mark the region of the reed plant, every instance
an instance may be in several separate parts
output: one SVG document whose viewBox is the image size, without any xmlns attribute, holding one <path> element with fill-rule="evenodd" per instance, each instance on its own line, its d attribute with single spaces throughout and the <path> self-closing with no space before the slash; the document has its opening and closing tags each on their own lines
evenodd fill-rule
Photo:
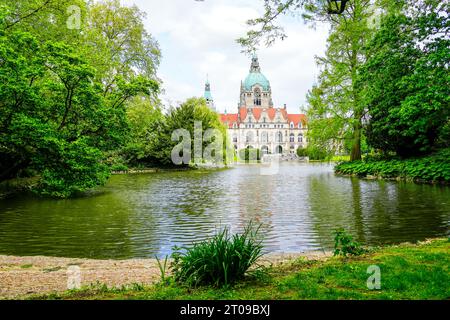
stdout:
<svg viewBox="0 0 450 320">
<path fill-rule="evenodd" d="M 249 271 L 252 266 L 256 266 L 257 260 L 262 256 L 263 248 L 262 241 L 258 235 L 261 225 L 255 227 L 251 221 L 241 234 L 231 234 L 228 228 L 224 228 L 211 238 L 205 241 L 199 242 L 188 248 L 175 248 L 172 257 L 171 270 L 175 281 L 189 286 L 210 285 L 217 287 L 227 286 L 241 280 Z M 251 268 L 254 270 L 258 268 Z"/>
</svg>

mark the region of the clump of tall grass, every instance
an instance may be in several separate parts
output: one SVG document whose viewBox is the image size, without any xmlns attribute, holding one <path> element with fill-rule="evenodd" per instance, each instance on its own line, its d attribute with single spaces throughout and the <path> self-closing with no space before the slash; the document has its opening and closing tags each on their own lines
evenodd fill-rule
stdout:
<svg viewBox="0 0 450 320">
<path fill-rule="evenodd" d="M 250 222 L 248 226 L 244 229 L 243 233 L 231 235 L 228 228 L 223 229 L 210 239 L 195 244 L 189 248 L 177 248 L 172 254 L 171 270 L 175 281 L 191 286 L 208 285 L 219 287 L 229 285 L 243 278 L 244 276 L 262 255 L 263 247 L 261 239 L 257 239 L 260 226 L 256 227 Z"/>
</svg>

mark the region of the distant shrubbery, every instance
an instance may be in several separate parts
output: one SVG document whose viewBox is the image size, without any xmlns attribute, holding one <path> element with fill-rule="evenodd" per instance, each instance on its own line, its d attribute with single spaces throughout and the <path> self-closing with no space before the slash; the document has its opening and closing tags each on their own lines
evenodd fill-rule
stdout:
<svg viewBox="0 0 450 320">
<path fill-rule="evenodd" d="M 240 160 L 243 160 L 247 162 L 252 161 L 257 161 L 261 160 L 261 151 L 260 149 L 252 148 L 244 148 L 246 149 L 241 149 L 239 152 L 239 156 Z"/>
<path fill-rule="evenodd" d="M 320 148 L 313 145 L 309 145 L 306 150 L 308 156 L 310 160 L 326 160 L 328 156 L 328 154 L 326 150 Z"/>
<path fill-rule="evenodd" d="M 335 169 L 336 173 L 356 175 L 360 177 L 370 176 L 375 176 L 383 178 L 400 178 L 416 180 L 424 180 L 432 182 L 443 182 L 450 183 L 450 149 L 445 149 L 435 154 L 425 157 L 402 160 L 398 159 L 391 159 L 383 160 L 370 158 L 365 161 L 345 162 L 337 165 Z"/>
<path fill-rule="evenodd" d="M 182 252 L 176 250 L 172 255 L 173 260 L 171 267 L 175 281 L 191 286 L 205 285 L 224 286 L 231 284 L 243 278 L 249 269 L 262 255 L 263 246 L 258 237 L 259 228 L 254 229 L 251 222 L 246 228 L 242 234 L 230 235 L 229 229 L 225 228 L 209 240 L 198 243 Z"/>
<path fill-rule="evenodd" d="M 299 147 L 297 150 L 297 155 L 300 157 L 307 157 L 307 150 L 304 148 Z"/>
<path fill-rule="evenodd" d="M 313 145 L 310 145 L 306 148 L 301 148 L 301 147 L 297 149 L 297 155 L 300 157 L 309 157 L 310 160 L 316 160 L 318 161 L 327 159 L 329 155 L 328 155 L 327 151 Z"/>
</svg>

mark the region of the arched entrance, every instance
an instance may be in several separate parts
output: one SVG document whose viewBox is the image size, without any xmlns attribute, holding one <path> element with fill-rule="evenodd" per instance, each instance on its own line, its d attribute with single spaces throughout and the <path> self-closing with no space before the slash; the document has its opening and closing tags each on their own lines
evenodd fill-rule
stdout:
<svg viewBox="0 0 450 320">
<path fill-rule="evenodd" d="M 262 154 L 268 154 L 269 153 L 269 149 L 268 146 L 263 146 L 261 149 Z"/>
<path fill-rule="evenodd" d="M 283 153 L 283 149 L 281 145 L 278 145 L 275 149 L 275 153 L 277 154 L 281 154 Z"/>
</svg>

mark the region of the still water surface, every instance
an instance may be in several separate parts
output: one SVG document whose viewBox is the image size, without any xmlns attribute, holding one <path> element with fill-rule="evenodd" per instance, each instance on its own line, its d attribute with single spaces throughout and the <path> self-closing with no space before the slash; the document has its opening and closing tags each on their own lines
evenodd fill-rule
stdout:
<svg viewBox="0 0 450 320">
<path fill-rule="evenodd" d="M 335 176 L 330 165 L 314 164 L 283 163 L 277 175 L 269 176 L 260 175 L 260 165 L 239 166 L 230 170 L 204 172 L 196 171 L 133 175 L 113 176 L 106 186 L 84 197 L 68 200 L 41 199 L 30 196 L 22 196 L 11 199 L 0 200 L 0 254 L 17 255 L 46 255 L 50 256 L 122 259 L 152 257 L 156 254 L 162 256 L 170 253 L 173 246 L 189 245 L 194 241 L 204 239 L 224 225 L 230 226 L 233 232 L 239 232 L 251 218 L 263 224 L 266 252 L 301 252 L 315 250 L 330 249 L 333 244 L 332 232 L 338 227 L 343 227 L 352 232 L 360 242 L 371 245 L 421 240 L 428 237 L 447 236 L 450 224 L 450 187 L 381 181 L 371 181 Z"/>
</svg>

